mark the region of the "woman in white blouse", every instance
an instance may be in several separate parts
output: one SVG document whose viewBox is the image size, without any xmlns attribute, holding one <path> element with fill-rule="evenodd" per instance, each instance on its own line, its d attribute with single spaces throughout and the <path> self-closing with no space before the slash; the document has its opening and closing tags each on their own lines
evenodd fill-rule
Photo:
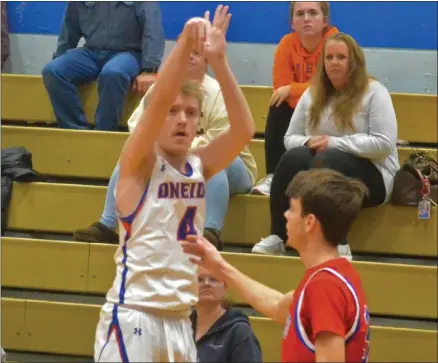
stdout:
<svg viewBox="0 0 438 363">
<path fill-rule="evenodd" d="M 283 254 L 285 250 L 284 243 L 286 236 L 284 212 L 288 209 L 289 203 L 285 195 L 287 186 L 299 171 L 317 167 L 330 168 L 362 181 L 369 188 L 369 196 L 364 200 L 363 207 L 379 206 L 389 200 L 395 174 L 399 167 L 397 148 L 397 121 L 389 92 L 383 85 L 368 75 L 363 51 L 352 37 L 343 33 L 337 33 L 327 39 L 322 55 L 323 62 L 319 62 L 319 69 L 313 80 L 312 85 L 305 91 L 296 108 L 284 139 L 286 151 L 276 169 L 272 181 L 270 199 L 271 223 L 271 234 L 253 247 L 252 253 L 273 254 Z M 334 242 L 341 243 L 338 247 L 339 254 L 351 260 L 351 252 L 346 240 Z"/>
</svg>

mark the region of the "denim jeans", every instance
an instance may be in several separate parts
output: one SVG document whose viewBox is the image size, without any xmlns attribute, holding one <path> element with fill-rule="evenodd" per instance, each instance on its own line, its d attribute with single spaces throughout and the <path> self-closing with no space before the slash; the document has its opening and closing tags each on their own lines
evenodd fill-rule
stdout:
<svg viewBox="0 0 438 363">
<path fill-rule="evenodd" d="M 141 54 L 137 52 L 122 52 L 99 50 L 92 50 L 85 48 L 77 48 L 70 50 L 48 63 L 43 69 L 42 73 L 44 84 L 49 95 L 58 124 L 61 128 L 74 129 L 91 129 L 92 125 L 86 120 L 77 89 L 77 86 L 97 79 L 99 100 L 95 115 L 96 130 L 116 130 L 121 117 L 127 93 L 133 80 L 140 72 L 140 62 Z"/>
<path fill-rule="evenodd" d="M 225 217 L 228 207 L 229 199 L 230 195 L 248 193 L 252 186 L 251 178 L 247 169 L 241 158 L 237 157 L 228 167 L 215 175 L 207 182 L 206 195 L 206 216 L 205 227 L 216 229 L 220 231 L 222 230 Z M 119 175 L 119 162 L 116 166 L 110 179 L 107 191 L 104 209 L 100 221 L 104 225 L 113 230 L 117 228 L 118 222 L 115 204 L 115 189 Z"/>
</svg>

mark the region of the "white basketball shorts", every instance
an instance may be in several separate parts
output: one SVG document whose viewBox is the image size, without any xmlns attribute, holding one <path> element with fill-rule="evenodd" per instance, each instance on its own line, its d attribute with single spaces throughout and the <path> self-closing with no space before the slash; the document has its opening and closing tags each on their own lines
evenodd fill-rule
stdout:
<svg viewBox="0 0 438 363">
<path fill-rule="evenodd" d="M 151 314 L 142 311 L 126 308 L 107 303 L 101 309 L 99 322 L 97 326 L 94 348 L 94 362 L 197 362 L 197 355 L 190 319 L 186 317 L 173 318 Z"/>
</svg>

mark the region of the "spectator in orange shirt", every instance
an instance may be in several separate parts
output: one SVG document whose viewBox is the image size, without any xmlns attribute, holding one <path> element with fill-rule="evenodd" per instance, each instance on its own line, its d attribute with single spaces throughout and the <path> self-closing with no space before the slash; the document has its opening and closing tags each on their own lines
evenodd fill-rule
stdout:
<svg viewBox="0 0 438 363">
<path fill-rule="evenodd" d="M 293 31 L 282 38 L 275 52 L 273 74 L 273 85 L 274 91 L 270 103 L 265 132 L 265 148 L 266 176 L 252 190 L 253 194 L 270 195 L 270 188 L 273 174 L 278 163 L 285 150 L 283 139 L 295 108 L 301 96 L 308 87 L 310 80 L 316 72 L 316 64 L 319 59 L 325 40 L 332 34 L 337 33 L 338 29 L 329 25 L 330 15 L 328 2 L 291 2 L 290 9 L 291 24 Z"/>
</svg>

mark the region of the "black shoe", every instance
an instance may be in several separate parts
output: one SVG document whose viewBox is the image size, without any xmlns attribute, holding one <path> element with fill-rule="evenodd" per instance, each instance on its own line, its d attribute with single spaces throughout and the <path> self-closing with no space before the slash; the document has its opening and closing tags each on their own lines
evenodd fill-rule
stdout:
<svg viewBox="0 0 438 363">
<path fill-rule="evenodd" d="M 97 222 L 92 224 L 92 225 L 85 229 L 80 229 L 76 230 L 73 234 L 73 240 L 76 241 L 87 242 L 100 243 L 104 243 L 119 244 L 119 235 L 115 232 L 100 222 Z"/>
<path fill-rule="evenodd" d="M 213 228 L 205 228 L 204 231 L 204 237 L 220 251 L 222 251 L 224 246 L 224 244 L 221 238 L 221 232 Z"/>
</svg>

